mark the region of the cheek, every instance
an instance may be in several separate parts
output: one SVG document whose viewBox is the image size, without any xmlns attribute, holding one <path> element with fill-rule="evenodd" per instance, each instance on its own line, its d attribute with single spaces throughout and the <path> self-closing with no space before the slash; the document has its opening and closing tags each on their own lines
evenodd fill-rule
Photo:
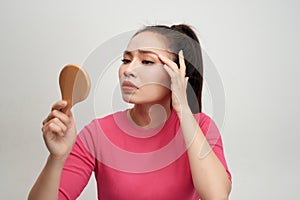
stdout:
<svg viewBox="0 0 300 200">
<path fill-rule="evenodd" d="M 124 72 L 124 67 L 120 66 L 118 72 L 119 79 L 123 76 Z"/>
<path fill-rule="evenodd" d="M 150 85 L 146 85 L 141 88 L 144 93 L 148 93 L 146 94 L 150 96 L 157 97 L 155 96 L 159 97 L 163 96 L 169 93 L 170 93 L 171 90 L 167 87 L 163 86 L 159 84 L 148 84 Z"/>
<path fill-rule="evenodd" d="M 140 68 L 139 73 L 139 75 L 142 85 L 149 85 L 147 84 L 158 86 L 162 86 L 166 88 L 170 88 L 170 82 L 171 84 L 170 78 L 168 74 L 162 66 L 152 66 L 150 67 L 146 67 Z"/>
<path fill-rule="evenodd" d="M 135 93 L 132 97 L 132 102 L 135 103 L 137 102 L 142 103 L 156 102 L 160 101 L 169 95 L 171 92 L 169 89 L 163 86 L 155 84 L 149 84 L 140 88 L 138 93 Z"/>
</svg>

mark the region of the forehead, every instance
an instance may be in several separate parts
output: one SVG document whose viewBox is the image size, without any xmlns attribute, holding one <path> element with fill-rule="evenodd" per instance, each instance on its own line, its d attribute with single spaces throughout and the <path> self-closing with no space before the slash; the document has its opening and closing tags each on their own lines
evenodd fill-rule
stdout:
<svg viewBox="0 0 300 200">
<path fill-rule="evenodd" d="M 157 33 L 147 31 L 145 32 L 140 33 L 132 38 L 129 43 L 126 49 L 128 50 L 126 51 L 133 51 L 139 49 L 150 49 L 165 50 L 169 50 L 167 46 L 167 42 L 165 37 Z"/>
</svg>

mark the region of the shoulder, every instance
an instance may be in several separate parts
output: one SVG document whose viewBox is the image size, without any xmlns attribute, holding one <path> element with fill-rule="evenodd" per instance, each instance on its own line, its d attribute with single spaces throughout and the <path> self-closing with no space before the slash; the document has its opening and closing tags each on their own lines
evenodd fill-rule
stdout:
<svg viewBox="0 0 300 200">
<path fill-rule="evenodd" d="M 107 124 L 107 123 L 109 124 L 114 123 L 120 119 L 124 118 L 126 111 L 127 110 L 121 110 L 123 111 L 119 111 L 112 113 L 111 113 L 105 116 L 94 119 L 94 121 L 98 121 L 96 122 L 103 124 Z"/>
<path fill-rule="evenodd" d="M 101 142 L 103 142 L 102 143 L 106 141 L 106 134 L 103 133 L 105 133 L 111 132 L 106 130 L 116 130 L 116 124 L 115 119 L 119 116 L 122 111 L 119 112 L 117 112 L 109 114 L 103 117 L 95 118 L 89 123 L 83 127 L 83 128 L 78 134 L 78 138 L 85 146 L 89 151 L 89 152 L 93 152 L 93 155 L 96 155 L 97 149 L 97 148 Z"/>
<path fill-rule="evenodd" d="M 124 121 L 123 119 L 125 115 L 126 110 L 122 110 L 124 111 L 118 111 L 107 115 L 102 117 L 95 118 L 86 125 L 83 128 L 80 132 L 79 134 L 82 135 L 87 135 L 94 136 L 102 132 L 107 129 L 112 129 L 116 128 L 118 123 Z"/>
<path fill-rule="evenodd" d="M 212 118 L 207 114 L 203 112 L 199 112 L 201 113 L 197 113 L 193 114 L 196 120 L 200 126 L 201 126 L 214 122 Z"/>
<path fill-rule="evenodd" d="M 194 114 L 194 116 L 199 125 L 201 129 L 205 135 L 209 132 L 210 133 L 219 134 L 219 130 L 214 120 L 207 114 L 203 112 L 198 113 Z"/>
<path fill-rule="evenodd" d="M 121 111 L 119 111 L 105 115 L 105 116 L 95 118 L 83 128 L 87 128 L 94 127 L 95 125 L 104 124 L 109 124 L 113 123 L 124 114 L 125 110 Z"/>
</svg>

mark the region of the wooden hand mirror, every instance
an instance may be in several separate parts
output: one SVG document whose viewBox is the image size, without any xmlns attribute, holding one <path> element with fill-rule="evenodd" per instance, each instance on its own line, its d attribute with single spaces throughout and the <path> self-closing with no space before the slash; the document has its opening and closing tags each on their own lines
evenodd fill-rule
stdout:
<svg viewBox="0 0 300 200">
<path fill-rule="evenodd" d="M 63 109 L 62 108 L 62 112 L 66 113 L 70 111 L 70 110 L 75 104 L 80 102 L 86 99 L 89 93 L 90 89 L 90 80 L 88 75 L 86 71 L 79 66 L 74 64 L 69 64 L 64 67 L 61 71 L 59 77 L 59 82 L 62 98 L 64 100 L 68 102 L 67 106 Z"/>
</svg>

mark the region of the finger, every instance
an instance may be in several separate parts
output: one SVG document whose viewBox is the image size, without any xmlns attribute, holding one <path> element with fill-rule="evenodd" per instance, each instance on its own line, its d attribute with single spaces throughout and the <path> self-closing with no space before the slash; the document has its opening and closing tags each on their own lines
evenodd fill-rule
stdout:
<svg viewBox="0 0 300 200">
<path fill-rule="evenodd" d="M 64 133 L 68 130 L 67 125 L 63 123 L 60 119 L 56 118 L 54 118 L 47 123 L 49 124 L 53 124 L 51 123 L 55 124 L 61 128 L 62 132 L 64 132 Z"/>
<path fill-rule="evenodd" d="M 67 125 L 66 126 L 70 123 L 70 119 L 67 115 L 62 112 L 58 110 L 54 110 L 52 111 L 51 111 L 47 118 L 43 121 L 43 125 L 45 124 L 54 118 L 57 118 L 63 122 L 63 124 Z"/>
<path fill-rule="evenodd" d="M 45 135 L 50 132 L 56 134 L 60 135 L 61 136 L 65 135 L 64 134 L 64 133 L 61 127 L 54 123 L 49 123 L 44 129 L 44 135 Z"/>
<path fill-rule="evenodd" d="M 61 100 L 57 102 L 52 106 L 51 112 L 53 110 L 61 110 L 61 109 L 66 107 L 67 105 L 67 101 Z"/>
<path fill-rule="evenodd" d="M 179 68 L 181 73 L 184 78 L 186 74 L 186 67 L 184 59 L 183 52 L 181 49 L 178 55 L 179 57 L 179 62 L 180 68 Z"/>
<path fill-rule="evenodd" d="M 57 129 L 53 129 L 53 126 L 57 127 L 61 127 L 60 128 L 58 131 L 58 133 L 61 132 L 64 134 L 68 129 L 68 127 L 61 121 L 57 118 L 54 118 L 49 121 L 42 127 L 42 131 L 44 132 L 48 132 L 49 131 L 53 132 L 57 131 Z"/>
<path fill-rule="evenodd" d="M 175 72 L 168 66 L 165 64 L 163 66 L 164 68 L 167 72 L 171 78 L 171 79 L 175 76 Z"/>
<path fill-rule="evenodd" d="M 159 57 L 161 61 L 173 70 L 173 71 L 178 72 L 179 69 L 178 68 L 177 64 L 168 58 L 160 54 L 158 54 Z"/>
</svg>

